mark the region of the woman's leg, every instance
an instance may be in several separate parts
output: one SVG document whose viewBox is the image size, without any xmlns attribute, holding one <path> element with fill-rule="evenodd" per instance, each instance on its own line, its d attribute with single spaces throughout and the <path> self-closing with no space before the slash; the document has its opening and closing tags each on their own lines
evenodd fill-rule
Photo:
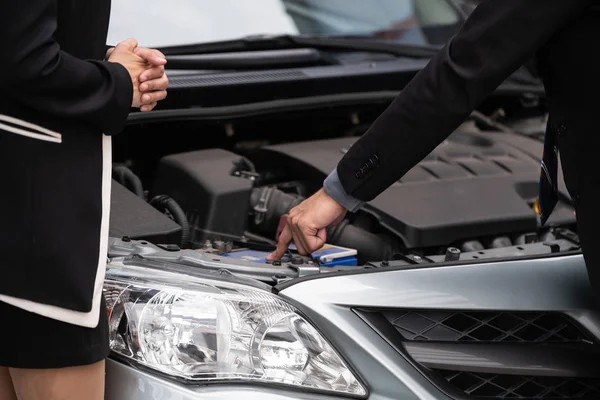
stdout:
<svg viewBox="0 0 600 400">
<path fill-rule="evenodd" d="M 102 361 L 91 365 L 53 369 L 24 369 L 10 368 L 10 374 L 19 400 L 103 400 L 105 384 L 105 362 Z"/>
<path fill-rule="evenodd" d="M 106 306 L 102 299 L 99 324 L 94 328 L 86 328 L 47 318 L 4 303 L 0 301 L 0 316 L 4 321 L 19 321 L 8 329 L 0 330 L 0 343 L 6 344 L 0 351 L 0 366 L 7 366 L 18 400 L 103 400 L 105 380 L 105 360 L 109 354 L 108 323 Z"/>
<path fill-rule="evenodd" d="M 9 369 L 4 367 L 0 367 L 0 400 L 15 400 L 17 399 L 9 371 Z"/>
</svg>

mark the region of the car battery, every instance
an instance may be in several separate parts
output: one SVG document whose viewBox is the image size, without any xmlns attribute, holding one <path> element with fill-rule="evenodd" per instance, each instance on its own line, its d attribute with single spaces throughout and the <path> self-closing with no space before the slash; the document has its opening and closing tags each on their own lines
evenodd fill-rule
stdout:
<svg viewBox="0 0 600 400">
<path fill-rule="evenodd" d="M 357 250 L 327 244 L 320 249 L 312 253 L 311 256 L 319 265 L 324 267 L 347 266 L 357 266 Z M 266 258 L 270 253 L 269 251 L 241 248 L 230 252 L 221 254 L 221 256 L 244 260 L 256 263 L 268 263 Z M 292 262 L 290 253 L 289 253 L 284 255 L 281 261 L 283 263 Z M 292 243 L 288 248 L 293 252 L 296 248 Z"/>
<path fill-rule="evenodd" d="M 358 261 L 357 258 L 357 250 L 343 247 L 326 244 L 320 249 L 312 253 L 312 257 L 318 262 L 320 266 L 326 267 L 345 266 L 357 266 Z"/>
</svg>

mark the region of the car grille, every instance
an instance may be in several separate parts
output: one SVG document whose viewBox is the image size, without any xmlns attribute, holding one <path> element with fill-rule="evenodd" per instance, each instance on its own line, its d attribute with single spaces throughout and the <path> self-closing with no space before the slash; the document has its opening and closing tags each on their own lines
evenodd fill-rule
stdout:
<svg viewBox="0 0 600 400">
<path fill-rule="evenodd" d="M 447 371 L 438 371 L 453 387 L 470 396 L 483 399 L 600 399 L 600 382 L 596 380 L 561 377 L 542 377 L 487 374 Z"/>
<path fill-rule="evenodd" d="M 453 310 L 382 309 L 356 309 L 357 314 L 391 344 L 435 385 L 450 397 L 457 399 L 600 399 L 600 345 L 594 336 L 565 314 L 557 312 L 524 312 L 507 310 L 493 311 Z"/>
<path fill-rule="evenodd" d="M 562 315 L 557 313 L 477 312 L 414 311 L 399 311 L 395 310 L 382 313 L 386 318 L 406 340 L 415 341 L 464 341 L 487 342 L 556 343 L 592 342 L 573 322 Z"/>
</svg>

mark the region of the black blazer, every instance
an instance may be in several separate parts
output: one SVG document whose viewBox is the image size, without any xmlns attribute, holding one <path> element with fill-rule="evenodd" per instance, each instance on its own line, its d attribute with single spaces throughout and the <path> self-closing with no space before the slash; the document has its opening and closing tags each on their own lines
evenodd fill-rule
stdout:
<svg viewBox="0 0 600 400">
<path fill-rule="evenodd" d="M 347 193 L 366 202 L 373 199 L 412 168 L 454 131 L 478 104 L 524 62 L 534 55 L 545 86 L 550 115 L 548 128 L 558 132 L 558 144 L 565 181 L 577 211 L 580 238 L 592 282 L 600 290 L 600 252 L 595 251 L 594 242 L 600 221 L 600 213 L 594 204 L 599 198 L 600 176 L 596 162 L 600 148 L 600 124 L 598 120 L 598 97 L 600 93 L 600 58 L 598 54 L 600 35 L 600 2 L 596 0 L 484 0 L 459 32 L 408 85 L 371 127 L 349 150 L 338 165 L 338 176 Z"/>
<path fill-rule="evenodd" d="M 111 173 L 110 135 L 119 132 L 124 125 L 131 106 L 133 91 L 131 77 L 122 65 L 104 61 L 110 9 L 110 0 L 30 0 L 26 1 L 1 1 L 0 8 L 0 179 L 2 190 L 0 202 L 0 299 L 37 313 L 68 322 L 85 326 L 95 326 L 98 320 L 102 285 L 106 261 Z"/>
</svg>

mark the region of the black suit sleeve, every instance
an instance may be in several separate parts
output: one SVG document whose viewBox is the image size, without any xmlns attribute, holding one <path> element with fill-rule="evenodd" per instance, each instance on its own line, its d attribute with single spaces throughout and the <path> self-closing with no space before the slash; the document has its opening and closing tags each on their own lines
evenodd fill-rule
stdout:
<svg viewBox="0 0 600 400">
<path fill-rule="evenodd" d="M 11 100 L 30 108 L 59 118 L 74 119 L 86 122 L 105 134 L 114 134 L 119 132 L 124 125 L 131 107 L 133 92 L 132 82 L 128 72 L 122 65 L 110 62 L 78 59 L 63 51 L 53 37 L 57 25 L 56 0 L 17 0 L 13 1 L 2 1 L 0 7 L 0 92 Z"/>
<path fill-rule="evenodd" d="M 530 57 L 562 27 L 570 23 L 584 11 L 590 0 L 485 0 L 471 15 L 457 35 L 413 79 L 363 136 L 348 151 L 338 165 L 337 170 L 341 182 L 347 194 L 364 201 L 370 201 L 400 178 L 426 156 L 456 129 L 483 100 Z"/>
</svg>

